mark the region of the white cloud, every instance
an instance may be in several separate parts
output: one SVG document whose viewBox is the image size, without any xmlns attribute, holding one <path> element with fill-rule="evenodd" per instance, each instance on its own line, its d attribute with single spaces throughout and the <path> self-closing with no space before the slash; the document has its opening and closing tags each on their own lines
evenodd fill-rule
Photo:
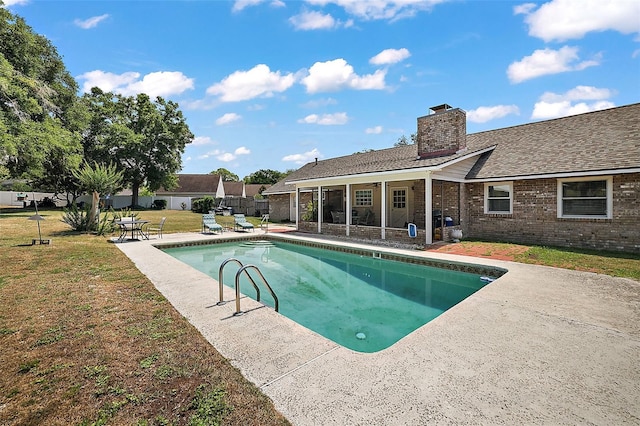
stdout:
<svg viewBox="0 0 640 426">
<path fill-rule="evenodd" d="M 535 51 L 529 56 L 524 57 L 521 61 L 515 62 L 509 65 L 507 72 L 509 80 L 513 83 L 519 83 L 527 80 L 545 75 L 554 74 L 571 71 L 577 71 L 600 64 L 600 57 L 595 57 L 592 59 L 579 62 L 578 47 L 565 46 L 557 50 L 547 48 Z"/>
<path fill-rule="evenodd" d="M 206 136 L 196 136 L 191 143 L 190 146 L 199 146 L 212 145 L 216 143 L 210 138 L 211 137 Z"/>
<path fill-rule="evenodd" d="M 409 50 L 405 48 L 399 49 L 388 49 L 384 50 L 375 56 L 370 59 L 369 62 L 374 65 L 381 65 L 392 64 L 400 62 L 406 59 L 411 56 Z"/>
<path fill-rule="evenodd" d="M 232 153 L 226 152 L 219 153 L 216 157 L 219 161 L 226 162 L 230 162 L 236 160 L 239 156 L 243 155 L 247 155 L 251 153 L 251 151 L 247 148 L 243 146 L 238 148 Z"/>
<path fill-rule="evenodd" d="M 74 24 L 79 27 L 83 29 L 89 29 L 94 28 L 101 22 L 107 19 L 110 15 L 108 14 L 103 14 L 103 15 L 92 17 L 84 20 L 76 19 L 74 20 Z"/>
<path fill-rule="evenodd" d="M 214 84 L 207 89 L 206 93 L 210 95 L 219 95 L 219 99 L 223 102 L 235 102 L 253 99 L 259 97 L 272 97 L 275 92 L 283 92 L 290 88 L 295 82 L 295 76 L 290 73 L 282 76 L 280 72 L 271 72 L 268 65 L 260 64 L 248 71 L 236 71 L 224 79 L 219 83 Z"/>
<path fill-rule="evenodd" d="M 230 123 L 241 119 L 241 116 L 235 113 L 225 113 L 225 114 L 217 119 L 216 119 L 215 123 L 218 125 L 222 125 Z"/>
<path fill-rule="evenodd" d="M 307 108 L 316 108 L 323 107 L 331 105 L 336 105 L 338 102 L 334 99 L 329 97 L 329 98 L 317 100 L 312 100 L 307 102 L 302 105 L 302 107 Z"/>
<path fill-rule="evenodd" d="M 342 125 L 347 123 L 349 119 L 348 118 L 347 113 L 343 112 L 338 113 L 318 115 L 314 114 L 309 115 L 302 119 L 298 120 L 299 123 L 313 124 L 324 125 Z"/>
<path fill-rule="evenodd" d="M 615 94 L 612 90 L 604 88 L 598 88 L 591 86 L 576 86 L 575 88 L 570 90 L 563 94 L 558 94 L 551 92 L 545 92 L 540 98 L 541 101 L 550 102 L 584 100 L 601 100 L 610 98 Z"/>
<path fill-rule="evenodd" d="M 374 127 L 365 129 L 365 133 L 368 134 L 378 134 L 382 133 L 383 129 L 383 127 L 381 126 L 376 126 Z"/>
<path fill-rule="evenodd" d="M 3 4 L 2 7 L 10 7 L 16 5 L 24 5 L 28 4 L 29 0 L 3 0 Z"/>
<path fill-rule="evenodd" d="M 537 4 L 533 3 L 527 3 L 523 4 L 514 6 L 513 10 L 515 15 L 522 14 L 529 14 L 531 11 L 537 7 Z"/>
<path fill-rule="evenodd" d="M 251 151 L 247 148 L 243 146 L 242 146 L 238 148 L 234 151 L 235 156 L 236 155 L 247 155 L 251 153 Z"/>
<path fill-rule="evenodd" d="M 347 63 L 343 58 L 325 62 L 316 62 L 309 70 L 309 74 L 300 81 L 305 86 L 308 93 L 335 91 L 343 89 L 368 90 L 380 90 L 385 88 L 385 81 L 386 71 L 378 70 L 373 74 L 358 76 L 354 71 L 353 67 Z"/>
<path fill-rule="evenodd" d="M 340 0 L 306 0 L 307 3 L 316 6 L 325 6 L 329 4 L 334 4 L 344 8 L 347 13 L 363 20 L 397 20 L 414 16 L 419 12 L 431 10 L 435 4 L 442 3 L 447 0 L 378 0 L 374 1 Z"/>
<path fill-rule="evenodd" d="M 249 149 L 243 146 L 235 149 L 233 153 L 224 151 L 218 149 L 208 152 L 197 157 L 200 160 L 209 158 L 214 157 L 218 160 L 224 162 L 230 162 L 236 160 L 239 156 L 243 155 L 247 155 L 251 153 Z"/>
<path fill-rule="evenodd" d="M 520 12 L 526 15 L 525 21 L 529 26 L 529 35 L 539 38 L 547 42 L 554 41 L 562 41 L 570 39 L 580 39 L 590 32 L 600 32 L 610 30 L 625 34 L 640 33 L 640 2 L 633 0 L 612 1 L 594 0 L 553 0 L 544 4 L 537 10 L 533 11 L 534 8 L 525 9 Z"/>
<path fill-rule="evenodd" d="M 236 0 L 232 8 L 232 12 L 239 12 L 248 7 L 252 7 L 267 2 L 264 0 Z M 285 3 L 280 0 L 273 0 L 269 2 L 271 7 L 284 7 Z"/>
<path fill-rule="evenodd" d="M 248 7 L 259 5 L 259 4 L 264 2 L 264 0 L 236 0 L 233 5 L 232 10 L 234 12 L 239 12 Z"/>
<path fill-rule="evenodd" d="M 515 105 L 498 105 L 494 106 L 481 106 L 474 110 L 467 111 L 467 119 L 472 122 L 483 123 L 494 119 L 501 118 L 508 115 L 513 114 L 517 115 L 520 113 L 519 108 Z"/>
<path fill-rule="evenodd" d="M 556 118 L 616 107 L 615 104 L 607 99 L 614 95 L 614 91 L 604 88 L 598 88 L 590 86 L 578 86 L 562 94 L 558 94 L 551 92 L 545 92 L 534 106 L 531 119 L 547 119 Z"/>
<path fill-rule="evenodd" d="M 167 96 L 180 94 L 189 89 L 193 89 L 194 85 L 193 79 L 188 78 L 180 72 L 155 72 L 147 74 L 140 80 L 140 74 L 136 72 L 127 72 L 119 75 L 99 70 L 95 70 L 83 74 L 77 77 L 80 80 L 84 80 L 82 87 L 84 93 L 89 93 L 92 87 L 98 87 L 106 92 L 115 92 L 127 96 L 144 93 L 153 98 L 157 96 Z"/>
<path fill-rule="evenodd" d="M 331 29 L 339 26 L 339 21 L 337 21 L 329 14 L 325 14 L 315 11 L 306 11 L 290 18 L 289 21 L 297 30 L 308 30 Z"/>
<path fill-rule="evenodd" d="M 294 154 L 288 155 L 282 158 L 282 161 L 290 162 L 294 162 L 296 164 L 304 164 L 316 158 L 322 158 L 322 155 L 316 147 L 310 151 L 300 154 Z"/>
</svg>

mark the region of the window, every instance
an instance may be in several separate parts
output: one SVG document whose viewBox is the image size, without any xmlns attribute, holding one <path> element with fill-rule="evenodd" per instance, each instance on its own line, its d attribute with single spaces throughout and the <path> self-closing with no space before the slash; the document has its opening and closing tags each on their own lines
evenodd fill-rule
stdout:
<svg viewBox="0 0 640 426">
<path fill-rule="evenodd" d="M 576 179 L 558 179 L 558 218 L 611 218 L 612 196 L 612 180 L 610 176 L 605 178 L 591 179 L 578 178 Z"/>
<path fill-rule="evenodd" d="M 364 190 L 355 190 L 355 206 L 372 206 L 373 204 L 372 195 L 372 191 L 371 189 L 368 189 Z"/>
<path fill-rule="evenodd" d="M 512 214 L 513 182 L 501 182 L 499 183 L 485 183 L 485 213 Z"/>
<path fill-rule="evenodd" d="M 393 192 L 393 208 L 396 209 L 405 209 L 406 205 L 406 190 L 404 189 L 394 189 Z"/>
</svg>

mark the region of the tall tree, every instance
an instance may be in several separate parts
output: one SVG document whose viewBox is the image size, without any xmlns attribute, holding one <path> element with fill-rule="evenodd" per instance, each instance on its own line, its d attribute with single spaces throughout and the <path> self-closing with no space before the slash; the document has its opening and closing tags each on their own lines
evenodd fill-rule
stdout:
<svg viewBox="0 0 640 426">
<path fill-rule="evenodd" d="M 68 113 L 77 101 L 77 84 L 66 69 L 54 46 L 44 37 L 35 33 L 23 19 L 0 7 L 0 84 L 0 170 L 13 177 L 44 179 L 48 175 L 57 174 L 78 167 L 82 153 L 78 134 L 71 129 Z"/>
<path fill-rule="evenodd" d="M 233 173 L 225 168 L 220 168 L 218 169 L 210 172 L 210 174 L 213 174 L 221 176 L 222 180 L 226 182 L 235 182 L 239 181 L 239 176 Z"/>
<path fill-rule="evenodd" d="M 271 185 L 276 183 L 285 177 L 287 174 L 275 170 L 267 169 L 262 169 L 248 175 L 243 179 L 245 183 L 250 184 L 260 184 Z"/>
<path fill-rule="evenodd" d="M 104 164 L 113 160 L 124 175 L 124 182 L 130 186 L 133 194 L 132 204 L 137 206 L 139 189 L 144 185 L 152 192 L 162 187 L 170 189 L 177 185 L 176 173 L 182 168 L 181 157 L 186 145 L 192 141 L 193 137 L 179 108 L 178 104 L 159 97 L 153 102 L 147 94 L 140 94 L 135 97 L 126 97 L 93 88 L 91 92 L 82 97 L 90 112 L 90 121 L 83 139 L 85 159 Z"/>
</svg>

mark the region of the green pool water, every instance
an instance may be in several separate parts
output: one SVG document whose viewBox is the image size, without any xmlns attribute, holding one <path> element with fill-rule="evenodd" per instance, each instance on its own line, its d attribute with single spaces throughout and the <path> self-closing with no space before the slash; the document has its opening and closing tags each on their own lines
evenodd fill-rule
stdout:
<svg viewBox="0 0 640 426">
<path fill-rule="evenodd" d="M 164 249 L 166 253 L 218 280 L 219 265 L 229 258 L 236 258 L 244 264 L 257 265 L 279 298 L 279 313 L 339 344 L 355 351 L 371 353 L 383 350 L 469 296 L 487 284 L 479 275 L 365 256 L 277 241 L 249 241 Z M 238 265 L 230 263 L 224 269 L 224 284 L 233 288 Z M 241 277 L 241 292 L 249 297 L 255 298 L 255 291 L 247 279 Z M 266 288 L 261 288 L 261 302 L 272 307 L 274 303 Z M 216 291 L 211 298 L 218 297 Z"/>
</svg>

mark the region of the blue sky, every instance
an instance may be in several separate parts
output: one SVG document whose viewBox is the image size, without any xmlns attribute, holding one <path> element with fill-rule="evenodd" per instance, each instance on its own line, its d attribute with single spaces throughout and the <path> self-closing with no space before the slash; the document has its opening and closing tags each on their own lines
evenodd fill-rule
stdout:
<svg viewBox="0 0 640 426">
<path fill-rule="evenodd" d="M 472 133 L 640 102 L 640 2 L 636 0 L 553 0 L 540 2 L 415 0 L 357 0 L 116 1 L 4 0 L 6 6 L 54 44 L 83 93 L 94 86 L 129 96 L 142 92 L 178 102 L 195 137 L 183 156 L 183 173 L 208 173 L 223 166 L 241 178 L 259 169 L 294 170 L 306 162 L 392 146 L 402 136 L 416 132 L 416 118 L 429 114 L 429 107 L 445 103 L 467 111 L 467 132 Z"/>
</svg>

